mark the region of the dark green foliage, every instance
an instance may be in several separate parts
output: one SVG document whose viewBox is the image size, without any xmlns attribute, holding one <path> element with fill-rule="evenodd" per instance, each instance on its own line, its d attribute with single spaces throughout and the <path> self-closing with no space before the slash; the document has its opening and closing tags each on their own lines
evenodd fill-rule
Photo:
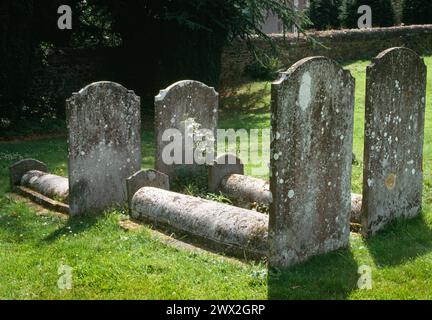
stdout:
<svg viewBox="0 0 432 320">
<path fill-rule="evenodd" d="M 72 33 L 67 31 L 61 32 L 57 27 L 57 9 L 60 4 L 69 4 L 74 8 L 78 1 L 46 0 L 41 4 L 33 0 L 3 0 L 0 4 L 0 132 L 9 130 L 19 123 L 34 123 L 36 118 L 39 126 L 43 127 L 43 122 L 49 113 L 50 101 L 43 102 L 43 98 L 32 102 L 29 91 L 33 80 L 34 72 L 34 67 L 42 63 L 42 55 L 37 53 L 37 49 L 42 47 L 45 42 L 63 45 L 69 42 Z M 56 116 L 54 111 L 49 117 Z"/>
<path fill-rule="evenodd" d="M 247 75 L 253 79 L 264 80 L 274 80 L 278 77 L 279 72 L 283 66 L 280 60 L 276 57 L 265 55 L 261 58 L 257 58 L 255 62 L 248 66 L 246 70 Z"/>
<path fill-rule="evenodd" d="M 30 79 L 32 52 L 35 46 L 35 40 L 31 30 L 28 25 L 28 21 L 33 19 L 34 11 L 34 1 L 22 0 L 17 0 L 13 1 L 2 1 L 0 5 L 0 91 L 0 103 L 1 107 L 0 122 L 0 128 L 8 125 L 8 121 L 14 121 L 22 116 L 24 106 L 25 94 L 29 86 Z"/>
<path fill-rule="evenodd" d="M 343 27 L 350 28 L 358 28 L 357 24 L 358 20 L 361 15 L 357 13 L 359 7 L 363 5 L 369 5 L 372 10 L 372 23 L 374 27 L 389 27 L 395 25 L 395 12 L 391 0 L 343 0 L 340 19 Z"/>
<path fill-rule="evenodd" d="M 402 6 L 402 22 L 409 25 L 416 24 L 432 24 L 432 1 L 428 0 L 404 0 Z"/>
<path fill-rule="evenodd" d="M 307 10 L 307 14 L 312 23 L 311 28 L 318 30 L 335 29 L 340 27 L 339 15 L 340 13 L 341 0 L 311 0 L 310 3 L 309 9 Z"/>
<path fill-rule="evenodd" d="M 403 0 L 392 0 L 393 7 L 395 12 L 395 21 L 397 25 L 401 24 L 402 22 L 402 8 Z"/>
<path fill-rule="evenodd" d="M 204 82 L 209 85 L 217 87 L 221 66 L 221 57 L 223 48 L 227 41 L 238 38 L 248 41 L 256 34 L 266 37 L 257 27 L 265 21 L 267 11 L 271 11 L 278 15 L 286 27 L 295 24 L 301 29 L 305 19 L 295 14 L 291 6 L 287 6 L 280 0 L 181 0 L 167 1 L 153 0 L 149 1 L 123 0 L 93 0 L 89 2 L 104 7 L 112 14 L 114 31 L 120 34 L 123 41 L 123 48 L 127 63 L 121 67 L 125 76 L 122 82 L 142 96 L 144 104 L 151 104 L 153 97 L 159 90 L 176 81 L 183 79 L 192 79 Z"/>
<path fill-rule="evenodd" d="M 91 0 L 84 1 L 74 0 L 46 0 L 37 2 L 33 0 L 3 0 L 0 4 L 0 131 L 9 130 L 24 118 L 40 120 L 47 117 L 63 118 L 65 94 L 57 95 L 64 85 L 60 82 L 47 84 L 47 92 L 40 96 L 31 96 L 30 89 L 32 81 L 37 80 L 32 73 L 34 66 L 42 66 L 48 62 L 43 58 L 50 49 L 87 47 L 118 47 L 116 58 L 109 66 L 109 74 L 116 75 L 105 80 L 113 80 L 121 83 L 142 97 L 143 105 L 151 110 L 153 97 L 159 90 L 175 81 L 188 78 L 202 81 L 213 86 L 217 86 L 220 72 L 222 50 L 226 42 L 238 37 L 248 41 L 256 34 L 266 38 L 257 27 L 264 22 L 267 12 L 271 11 L 279 17 L 285 26 L 297 25 L 300 32 L 307 19 L 280 0 Z M 58 30 L 57 25 L 57 8 L 62 4 L 70 5 L 73 10 L 73 30 Z"/>
</svg>

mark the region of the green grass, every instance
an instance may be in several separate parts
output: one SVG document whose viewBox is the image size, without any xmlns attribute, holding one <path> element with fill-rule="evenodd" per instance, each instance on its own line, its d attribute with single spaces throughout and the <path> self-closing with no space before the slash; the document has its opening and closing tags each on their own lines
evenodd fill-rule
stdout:
<svg viewBox="0 0 432 320">
<path fill-rule="evenodd" d="M 237 263 L 223 257 L 201 252 L 192 252 L 167 245 L 153 236 L 148 227 L 135 231 L 126 231 L 117 224 L 126 215 L 122 209 L 108 210 L 106 214 L 97 217 L 66 219 L 53 215 L 44 216 L 36 215 L 35 209 L 8 196 L 8 166 L 19 159 L 30 157 L 44 161 L 55 174 L 67 175 L 66 143 L 64 139 L 57 139 L 11 143 L 0 143 L 0 299 L 235 299 L 432 299 L 432 57 L 427 57 L 426 62 L 429 68 L 425 143 L 424 212 L 418 218 L 408 221 L 397 221 L 385 231 L 367 241 L 352 233 L 349 248 L 312 259 L 306 263 L 285 271 L 271 271 L 268 278 L 265 263 Z M 220 128 L 269 128 L 269 82 L 256 82 L 242 87 L 223 100 L 224 109 L 221 113 Z M 354 152 L 359 162 L 353 169 L 353 191 L 361 193 L 362 169 L 365 68 L 368 62 L 357 62 L 346 66 L 357 80 L 354 143 Z M 57 288 L 58 270 L 61 263 L 73 267 L 73 290 L 63 292 Z M 357 290 L 358 268 L 361 264 L 372 267 L 373 290 Z M 146 131 L 143 135 L 143 168 L 153 167 L 153 134 Z M 193 188 L 186 192 L 194 193 Z"/>
</svg>

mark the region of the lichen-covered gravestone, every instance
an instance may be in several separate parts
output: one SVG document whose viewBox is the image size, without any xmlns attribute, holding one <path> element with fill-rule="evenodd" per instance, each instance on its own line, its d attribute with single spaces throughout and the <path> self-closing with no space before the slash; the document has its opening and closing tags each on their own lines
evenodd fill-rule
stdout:
<svg viewBox="0 0 432 320">
<path fill-rule="evenodd" d="M 69 158 L 69 202 L 71 215 L 87 213 L 95 213 L 115 204 L 122 203 L 127 200 L 126 179 L 139 170 L 141 165 L 140 112 L 140 98 L 122 86 L 112 82 L 97 82 L 87 86 L 67 100 L 66 114 L 68 130 Z"/>
<path fill-rule="evenodd" d="M 269 260 L 272 267 L 287 267 L 306 260 L 313 255 L 324 253 L 348 246 L 350 228 L 349 228 L 351 205 L 351 172 L 353 129 L 354 97 L 355 81 L 348 71 L 344 71 L 335 61 L 322 57 L 311 57 L 297 62 L 272 85 L 272 128 L 271 159 L 271 178 L 270 187 L 273 199 L 270 209 L 269 235 L 270 239 L 270 249 Z"/>
<path fill-rule="evenodd" d="M 161 91 L 155 98 L 156 160 L 156 170 L 166 174 L 172 178 L 180 174 L 188 174 L 205 173 L 203 164 L 212 164 L 214 157 L 214 139 L 217 127 L 219 95 L 213 88 L 196 81 L 185 80 L 176 83 Z"/>
<path fill-rule="evenodd" d="M 424 125 L 426 86 L 426 68 L 424 62 L 414 51 L 404 48 L 392 48 L 381 53 L 367 69 L 366 100 L 365 130 L 364 166 L 362 217 L 363 231 L 365 235 L 371 235 L 383 228 L 391 221 L 399 217 L 415 217 L 421 210 L 422 199 L 423 173 L 422 165 L 423 157 Z"/>
</svg>

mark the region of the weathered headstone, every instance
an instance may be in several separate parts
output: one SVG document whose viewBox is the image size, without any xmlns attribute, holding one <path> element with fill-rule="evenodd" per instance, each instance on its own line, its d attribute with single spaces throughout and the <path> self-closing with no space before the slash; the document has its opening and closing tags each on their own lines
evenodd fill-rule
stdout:
<svg viewBox="0 0 432 320">
<path fill-rule="evenodd" d="M 156 157 L 156 170 L 168 174 L 170 178 L 174 177 L 180 173 L 195 173 L 204 164 L 210 164 L 213 160 L 213 155 L 214 143 L 210 140 L 216 136 L 218 113 L 218 107 L 219 95 L 214 89 L 200 82 L 195 81 L 185 80 L 176 83 L 161 91 L 155 98 Z M 207 152 L 202 152 L 202 159 L 197 164 L 195 153 L 200 153 L 198 149 L 203 145 L 209 146 L 213 143 L 213 148 L 207 149 Z M 203 136 L 203 143 L 194 142 L 193 139 L 198 139 Z"/>
<path fill-rule="evenodd" d="M 426 86 L 426 67 L 422 59 L 412 50 L 405 48 L 392 48 L 381 53 L 367 69 L 364 159 L 362 221 L 364 235 L 373 234 L 381 229 L 391 221 L 399 217 L 415 217 L 421 210 L 422 203 L 423 173 L 422 163 L 423 155 Z"/>
<path fill-rule="evenodd" d="M 66 114 L 68 130 L 69 156 L 69 197 L 70 211 L 72 215 L 98 212 L 112 205 L 127 201 L 127 194 L 125 180 L 140 169 L 141 164 L 140 113 L 140 98 L 122 86 L 112 82 L 97 82 L 87 86 L 67 100 Z"/>
<path fill-rule="evenodd" d="M 270 249 L 269 260 L 272 267 L 287 267 L 306 260 L 313 255 L 324 253 L 348 246 L 350 228 L 349 228 L 351 205 L 351 171 L 353 132 L 354 92 L 355 81 L 348 71 L 343 70 L 337 63 L 324 57 L 311 57 L 297 62 L 272 85 L 272 127 L 271 160 L 271 179 L 270 186 L 273 200 L 270 206 L 270 221 L 269 227 Z"/>
</svg>

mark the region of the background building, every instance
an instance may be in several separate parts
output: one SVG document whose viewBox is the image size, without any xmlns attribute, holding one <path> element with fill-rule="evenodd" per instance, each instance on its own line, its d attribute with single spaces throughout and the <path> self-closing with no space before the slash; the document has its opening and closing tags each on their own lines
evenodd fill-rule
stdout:
<svg viewBox="0 0 432 320">
<path fill-rule="evenodd" d="M 269 12 L 267 16 L 267 18 L 265 22 L 261 27 L 261 29 L 264 33 L 269 34 L 274 34 L 286 32 L 293 32 L 296 30 L 293 28 L 290 30 L 283 30 L 283 26 L 280 20 L 276 15 L 271 12 Z M 289 0 L 298 10 L 302 10 L 306 9 L 309 5 L 309 0 Z"/>
</svg>

